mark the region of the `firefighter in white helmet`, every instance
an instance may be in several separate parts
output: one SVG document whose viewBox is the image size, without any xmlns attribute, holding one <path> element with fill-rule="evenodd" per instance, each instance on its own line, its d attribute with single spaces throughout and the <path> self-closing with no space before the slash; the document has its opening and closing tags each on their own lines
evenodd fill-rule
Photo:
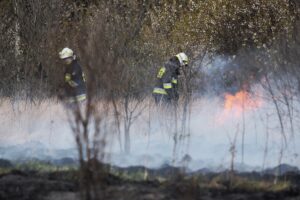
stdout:
<svg viewBox="0 0 300 200">
<path fill-rule="evenodd" d="M 59 56 L 65 65 L 66 66 L 64 76 L 64 83 L 65 81 L 64 88 L 65 92 L 64 97 L 66 98 L 66 102 L 69 103 L 76 103 L 84 101 L 86 98 L 86 87 L 84 74 L 81 67 L 78 62 L 74 53 L 70 48 L 66 47 L 59 52 Z"/>
<path fill-rule="evenodd" d="M 185 67 L 187 67 L 189 62 L 188 56 L 184 53 L 182 52 L 170 58 L 171 59 L 167 62 L 166 62 L 164 66 L 160 68 L 157 74 L 157 79 L 155 87 L 153 90 L 153 95 L 156 103 L 159 104 L 163 102 L 164 103 L 177 103 L 179 97 L 178 92 L 178 75 L 180 75 L 180 68 Z"/>
</svg>

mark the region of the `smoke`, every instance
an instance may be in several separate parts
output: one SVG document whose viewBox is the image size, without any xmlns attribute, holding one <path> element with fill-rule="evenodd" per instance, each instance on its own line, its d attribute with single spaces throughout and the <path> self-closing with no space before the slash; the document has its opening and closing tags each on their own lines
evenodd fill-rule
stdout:
<svg viewBox="0 0 300 200">
<path fill-rule="evenodd" d="M 74 142 L 70 131 L 68 125 L 67 121 L 67 117 L 64 112 L 64 108 L 58 103 L 50 100 L 44 101 L 38 104 L 34 104 L 23 101 L 11 101 L 7 99 L 2 100 L 0 117 L 1 115 L 1 126 L 0 130 L 1 136 L 1 145 L 7 146 L 12 145 L 19 145 L 33 141 L 39 141 L 47 147 L 56 148 L 67 148 L 74 147 Z"/>
<path fill-rule="evenodd" d="M 200 73 L 204 74 L 206 86 L 206 94 L 213 96 L 220 96 L 226 92 L 233 93 L 238 92 L 241 88 L 241 84 L 238 79 L 238 73 L 239 67 L 237 63 L 235 63 L 235 57 L 227 56 L 217 56 L 212 59 L 207 55 L 203 60 L 203 62 L 197 63 L 196 61 L 195 65 L 200 67 Z"/>
<path fill-rule="evenodd" d="M 104 150 L 106 154 L 105 161 L 122 167 L 137 165 L 142 165 L 154 168 L 167 164 L 178 165 L 186 165 L 192 170 L 207 168 L 218 171 L 229 168 L 232 157 L 230 150 L 234 145 L 236 167 L 241 170 L 249 170 L 260 169 L 277 165 L 283 163 L 300 166 L 299 155 L 300 151 L 299 123 L 299 102 L 295 101 L 287 106 L 283 99 L 289 94 L 270 79 L 269 84 L 264 80 L 249 83 L 246 87 L 235 77 L 239 75 L 239 66 L 233 62 L 234 57 L 217 57 L 212 61 L 205 59 L 203 63 L 194 63 L 201 66 L 201 71 L 207 79 L 206 86 L 207 93 L 199 98 L 194 99 L 191 105 L 190 121 L 185 124 L 186 128 L 183 134 L 182 129 L 182 110 L 178 111 L 177 115 L 167 109 L 149 107 L 145 105 L 140 106 L 146 108 L 132 126 L 131 131 L 131 154 L 123 153 L 124 139 L 123 133 L 120 141 L 116 130 L 111 130 L 108 139 L 108 144 Z M 43 159 L 67 157 L 77 157 L 76 145 L 65 110 L 61 104 L 54 100 L 50 99 L 37 103 L 30 103 L 22 100 L 14 101 L 7 99 L 1 99 L 0 120 L 0 132 L 1 136 L 0 145 L 0 157 L 10 159 L 21 159 L 34 157 Z M 174 138 L 175 134 L 179 135 L 176 148 L 174 150 Z M 183 157 L 190 157 L 189 161 L 185 161 Z M 277 85 L 275 88 L 265 86 Z M 284 82 L 278 84 L 284 86 Z"/>
<path fill-rule="evenodd" d="M 237 132 L 235 164 L 241 166 L 241 170 L 249 170 L 278 165 L 279 154 L 282 147 L 282 137 L 277 116 L 274 112 L 274 105 L 269 100 L 264 100 L 260 106 L 250 108 L 240 115 L 232 114 L 241 111 L 234 107 L 229 111 L 229 115 L 224 116 L 225 109 L 223 99 L 215 97 L 205 97 L 194 101 L 192 105 L 189 137 L 183 137 L 178 149 L 174 163 L 174 116 L 162 109 L 146 109 L 133 125 L 131 132 L 131 154 L 127 155 L 121 151 L 117 135 L 113 131 L 108 139 L 109 143 L 106 149 L 106 162 L 125 167 L 125 166 L 142 165 L 154 168 L 166 164 L 183 165 L 182 157 L 188 155 L 192 158 L 188 163 L 189 169 L 196 170 L 205 167 L 216 170 L 221 170 L 229 167 L 231 156 L 229 149 L 235 135 Z M 1 118 L 1 140 L 0 145 L 7 148 L 0 154 L 2 158 L 17 159 L 25 156 L 38 157 L 50 157 L 77 156 L 74 152 L 68 154 L 60 155 L 58 149 L 72 149 L 76 147 L 63 106 L 51 100 L 45 101 L 37 105 L 20 101 L 12 103 L 3 99 L 0 112 Z M 289 126 L 285 132 L 288 143 L 284 150 L 283 163 L 287 163 L 300 166 L 299 156 L 299 137 L 297 132 L 292 134 Z M 29 155 L 25 155 L 23 146 L 31 149 Z M 242 136 L 244 132 L 244 154 L 242 156 Z M 12 146 L 20 147 L 19 152 L 14 148 L 8 148 Z M 46 151 L 41 154 L 43 147 Z M 300 127 L 295 126 L 295 131 Z M 223 116 L 222 121 L 218 120 Z M 179 115 L 178 122 L 181 120 Z M 12 153 L 8 151 L 16 151 Z"/>
</svg>

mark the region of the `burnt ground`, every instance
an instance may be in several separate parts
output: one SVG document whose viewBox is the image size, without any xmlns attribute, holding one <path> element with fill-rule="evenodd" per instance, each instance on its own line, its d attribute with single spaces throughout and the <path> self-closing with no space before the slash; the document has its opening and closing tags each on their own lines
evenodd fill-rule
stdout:
<svg viewBox="0 0 300 200">
<path fill-rule="evenodd" d="M 277 191 L 274 189 L 267 190 L 252 186 L 248 186 L 231 187 L 229 182 L 220 178 L 220 174 L 186 177 L 179 175 L 175 176 L 164 181 L 155 180 L 155 179 L 145 181 L 143 180 L 132 180 L 119 176 L 108 174 L 98 189 L 103 194 L 101 199 L 110 200 L 177 200 L 181 199 L 186 200 L 192 199 L 207 200 L 269 200 L 300 200 L 300 188 L 297 184 L 300 177 L 294 177 L 292 184 Z M 0 175 L 0 199 L 19 200 L 75 200 L 80 199 L 78 172 L 75 170 L 52 172 L 45 172 L 13 170 Z M 199 180 L 203 182 L 205 184 L 199 184 Z M 240 179 L 236 179 L 236 182 L 241 182 Z"/>
</svg>

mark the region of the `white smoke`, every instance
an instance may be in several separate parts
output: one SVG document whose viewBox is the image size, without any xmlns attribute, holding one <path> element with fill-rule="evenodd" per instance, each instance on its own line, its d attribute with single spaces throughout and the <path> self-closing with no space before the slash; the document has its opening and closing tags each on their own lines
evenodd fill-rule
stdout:
<svg viewBox="0 0 300 200">
<path fill-rule="evenodd" d="M 220 170 L 229 167 L 231 156 L 229 151 L 230 143 L 234 139 L 234 135 L 238 131 L 236 146 L 236 154 L 235 163 L 239 166 L 243 165 L 244 169 L 252 170 L 257 168 L 274 166 L 278 165 L 279 153 L 282 146 L 282 136 L 280 132 L 279 122 L 271 102 L 265 101 L 260 107 L 245 111 L 244 117 L 232 115 L 227 116 L 221 123 L 219 119 L 224 111 L 223 102 L 220 98 L 205 98 L 193 101 L 190 126 L 190 137 L 183 139 L 183 143 L 179 147 L 176 156 L 176 165 L 180 165 L 182 157 L 187 153 L 192 159 L 188 164 L 189 169 L 196 170 L 206 167 L 211 169 Z M 12 104 L 9 100 L 2 100 L 0 113 L 1 123 L 0 132 L 1 136 L 0 147 L 17 146 L 27 145 L 31 147 L 30 156 L 34 157 L 41 153 L 41 146 L 46 149 L 42 155 L 46 157 L 56 156 L 61 157 L 65 155 L 57 155 L 58 149 L 72 149 L 76 147 L 63 106 L 51 100 L 45 101 L 39 104 L 29 104 L 23 101 L 19 101 Z M 173 139 L 174 129 L 173 117 L 160 110 L 146 110 L 133 125 L 131 132 L 131 154 L 127 155 L 121 152 L 117 137 L 113 132 L 108 140 L 111 141 L 106 150 L 108 156 L 106 161 L 121 166 L 143 165 L 154 168 L 166 164 L 172 164 L 174 159 L 173 149 L 174 143 Z M 282 163 L 300 166 L 299 156 L 300 148 L 299 126 L 294 126 L 294 136 L 288 127 L 285 133 L 287 137 L 288 145 L 284 150 Z M 12 154 L 7 149 L 0 153 L 1 158 L 17 159 L 25 156 L 23 151 Z M 242 134 L 243 126 L 245 135 L 244 154 L 244 163 L 242 163 Z M 264 153 L 266 147 L 267 129 L 269 134 L 268 149 L 265 160 Z M 40 150 L 34 152 L 35 148 Z"/>
</svg>

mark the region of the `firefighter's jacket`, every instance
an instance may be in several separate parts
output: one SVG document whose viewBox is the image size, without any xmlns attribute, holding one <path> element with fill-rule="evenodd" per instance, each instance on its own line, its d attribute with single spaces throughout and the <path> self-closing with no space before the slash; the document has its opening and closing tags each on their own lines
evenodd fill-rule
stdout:
<svg viewBox="0 0 300 200">
<path fill-rule="evenodd" d="M 82 101 L 86 99 L 86 92 L 85 77 L 81 67 L 78 62 L 77 60 L 73 60 L 73 62 L 69 65 L 67 66 L 64 74 L 65 84 L 65 93 L 67 98 L 67 102 L 71 103 L 76 102 Z"/>
<path fill-rule="evenodd" d="M 177 100 L 178 96 L 178 88 L 177 83 L 178 85 L 179 66 L 177 63 L 170 60 L 164 66 L 160 68 L 157 74 L 157 78 L 155 87 L 153 91 L 153 94 L 167 95 L 165 96 L 170 100 Z"/>
</svg>

